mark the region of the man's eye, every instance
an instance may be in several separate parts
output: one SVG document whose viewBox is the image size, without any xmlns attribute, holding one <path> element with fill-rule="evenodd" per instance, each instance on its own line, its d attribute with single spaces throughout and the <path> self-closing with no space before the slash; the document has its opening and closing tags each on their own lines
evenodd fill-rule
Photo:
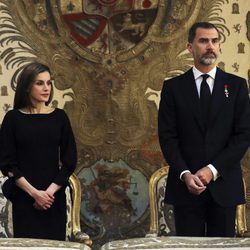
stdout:
<svg viewBox="0 0 250 250">
<path fill-rule="evenodd" d="M 200 39 L 200 42 L 203 43 L 208 43 L 208 39 Z"/>
</svg>

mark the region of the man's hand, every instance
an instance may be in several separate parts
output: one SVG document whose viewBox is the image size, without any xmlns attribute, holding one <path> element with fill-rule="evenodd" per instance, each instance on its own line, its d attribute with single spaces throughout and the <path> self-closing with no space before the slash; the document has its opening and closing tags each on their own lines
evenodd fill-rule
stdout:
<svg viewBox="0 0 250 250">
<path fill-rule="evenodd" d="M 189 172 L 183 174 L 183 179 L 190 193 L 197 195 L 201 194 L 206 188 L 206 187 L 203 183 L 199 178 L 198 176 L 194 175 Z"/>
<path fill-rule="evenodd" d="M 8 171 L 8 177 L 13 177 L 14 176 L 13 173 L 14 172 Z"/>
<path fill-rule="evenodd" d="M 204 185 L 208 185 L 213 178 L 213 174 L 209 167 L 205 166 L 207 167 L 204 167 L 199 170 L 195 173 L 195 177 L 196 175 L 201 181 Z"/>
</svg>

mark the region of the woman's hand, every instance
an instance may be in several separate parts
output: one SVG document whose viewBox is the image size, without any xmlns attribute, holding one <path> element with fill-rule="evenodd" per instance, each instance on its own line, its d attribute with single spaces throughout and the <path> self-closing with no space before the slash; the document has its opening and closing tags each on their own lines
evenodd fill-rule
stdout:
<svg viewBox="0 0 250 250">
<path fill-rule="evenodd" d="M 53 203 L 55 198 L 54 195 L 54 194 L 62 187 L 54 183 L 50 183 L 52 184 L 45 190 L 47 191 L 38 191 L 41 193 L 36 194 L 35 197 L 33 197 L 35 200 L 35 202 L 33 206 L 37 209 L 42 210 L 46 210 L 50 208 Z M 37 199 L 35 198 L 37 195 Z"/>
<path fill-rule="evenodd" d="M 54 196 L 45 191 L 41 190 L 36 190 L 38 191 L 34 192 L 33 197 L 35 199 L 35 203 L 32 205 L 37 209 L 42 210 L 46 210 L 50 208 L 52 205 L 54 201 Z"/>
<path fill-rule="evenodd" d="M 54 197 L 54 194 L 62 187 L 54 183 L 51 183 L 49 187 L 46 189 L 46 193 L 49 195 Z"/>
<path fill-rule="evenodd" d="M 16 180 L 16 185 L 26 192 L 35 200 L 34 205 L 34 207 L 38 209 L 42 209 L 46 210 L 49 208 L 50 208 L 54 201 L 54 196 L 49 193 L 45 192 L 47 191 L 39 190 L 37 189 L 28 182 L 25 178 L 26 177 L 21 177 Z"/>
<path fill-rule="evenodd" d="M 46 210 L 50 208 L 52 205 L 54 201 L 55 197 L 54 198 L 54 193 L 58 191 L 58 190 L 62 187 L 54 183 L 51 183 L 47 190 L 39 190 L 32 186 L 25 178 L 26 177 L 21 177 L 16 180 L 16 185 L 29 194 L 35 201 L 33 205 L 36 209 L 42 210 Z"/>
</svg>

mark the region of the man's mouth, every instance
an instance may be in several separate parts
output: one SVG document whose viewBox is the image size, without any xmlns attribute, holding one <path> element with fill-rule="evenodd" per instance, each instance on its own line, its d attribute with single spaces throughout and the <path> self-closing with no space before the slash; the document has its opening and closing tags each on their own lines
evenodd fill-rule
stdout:
<svg viewBox="0 0 250 250">
<path fill-rule="evenodd" d="M 216 54 L 213 52 L 208 52 L 210 53 L 206 53 L 205 56 L 206 57 L 211 57 L 209 58 L 213 57 L 211 58 L 216 58 Z"/>
</svg>

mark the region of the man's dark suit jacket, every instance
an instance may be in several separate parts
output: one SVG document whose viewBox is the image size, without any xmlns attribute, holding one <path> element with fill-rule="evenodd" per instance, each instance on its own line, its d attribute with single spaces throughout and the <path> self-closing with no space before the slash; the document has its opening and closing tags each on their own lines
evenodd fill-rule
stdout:
<svg viewBox="0 0 250 250">
<path fill-rule="evenodd" d="M 214 200 L 219 204 L 223 206 L 230 206 L 245 203 L 240 161 L 249 146 L 250 140 L 250 104 L 246 82 L 243 78 L 227 73 L 217 68 L 213 91 L 210 115 L 206 130 L 202 120 L 198 94 L 192 69 L 177 77 L 165 81 L 162 89 L 158 120 L 160 145 L 165 158 L 170 167 L 167 183 L 165 202 L 175 205 L 191 204 L 200 200 L 199 196 L 191 194 L 188 190 L 184 182 L 180 180 L 180 174 L 185 170 L 189 170 L 194 174 L 197 170 L 211 163 L 217 169 L 220 176 L 216 181 L 211 181 L 208 188 Z M 228 91 L 228 98 L 226 95 L 226 88 Z"/>
</svg>

